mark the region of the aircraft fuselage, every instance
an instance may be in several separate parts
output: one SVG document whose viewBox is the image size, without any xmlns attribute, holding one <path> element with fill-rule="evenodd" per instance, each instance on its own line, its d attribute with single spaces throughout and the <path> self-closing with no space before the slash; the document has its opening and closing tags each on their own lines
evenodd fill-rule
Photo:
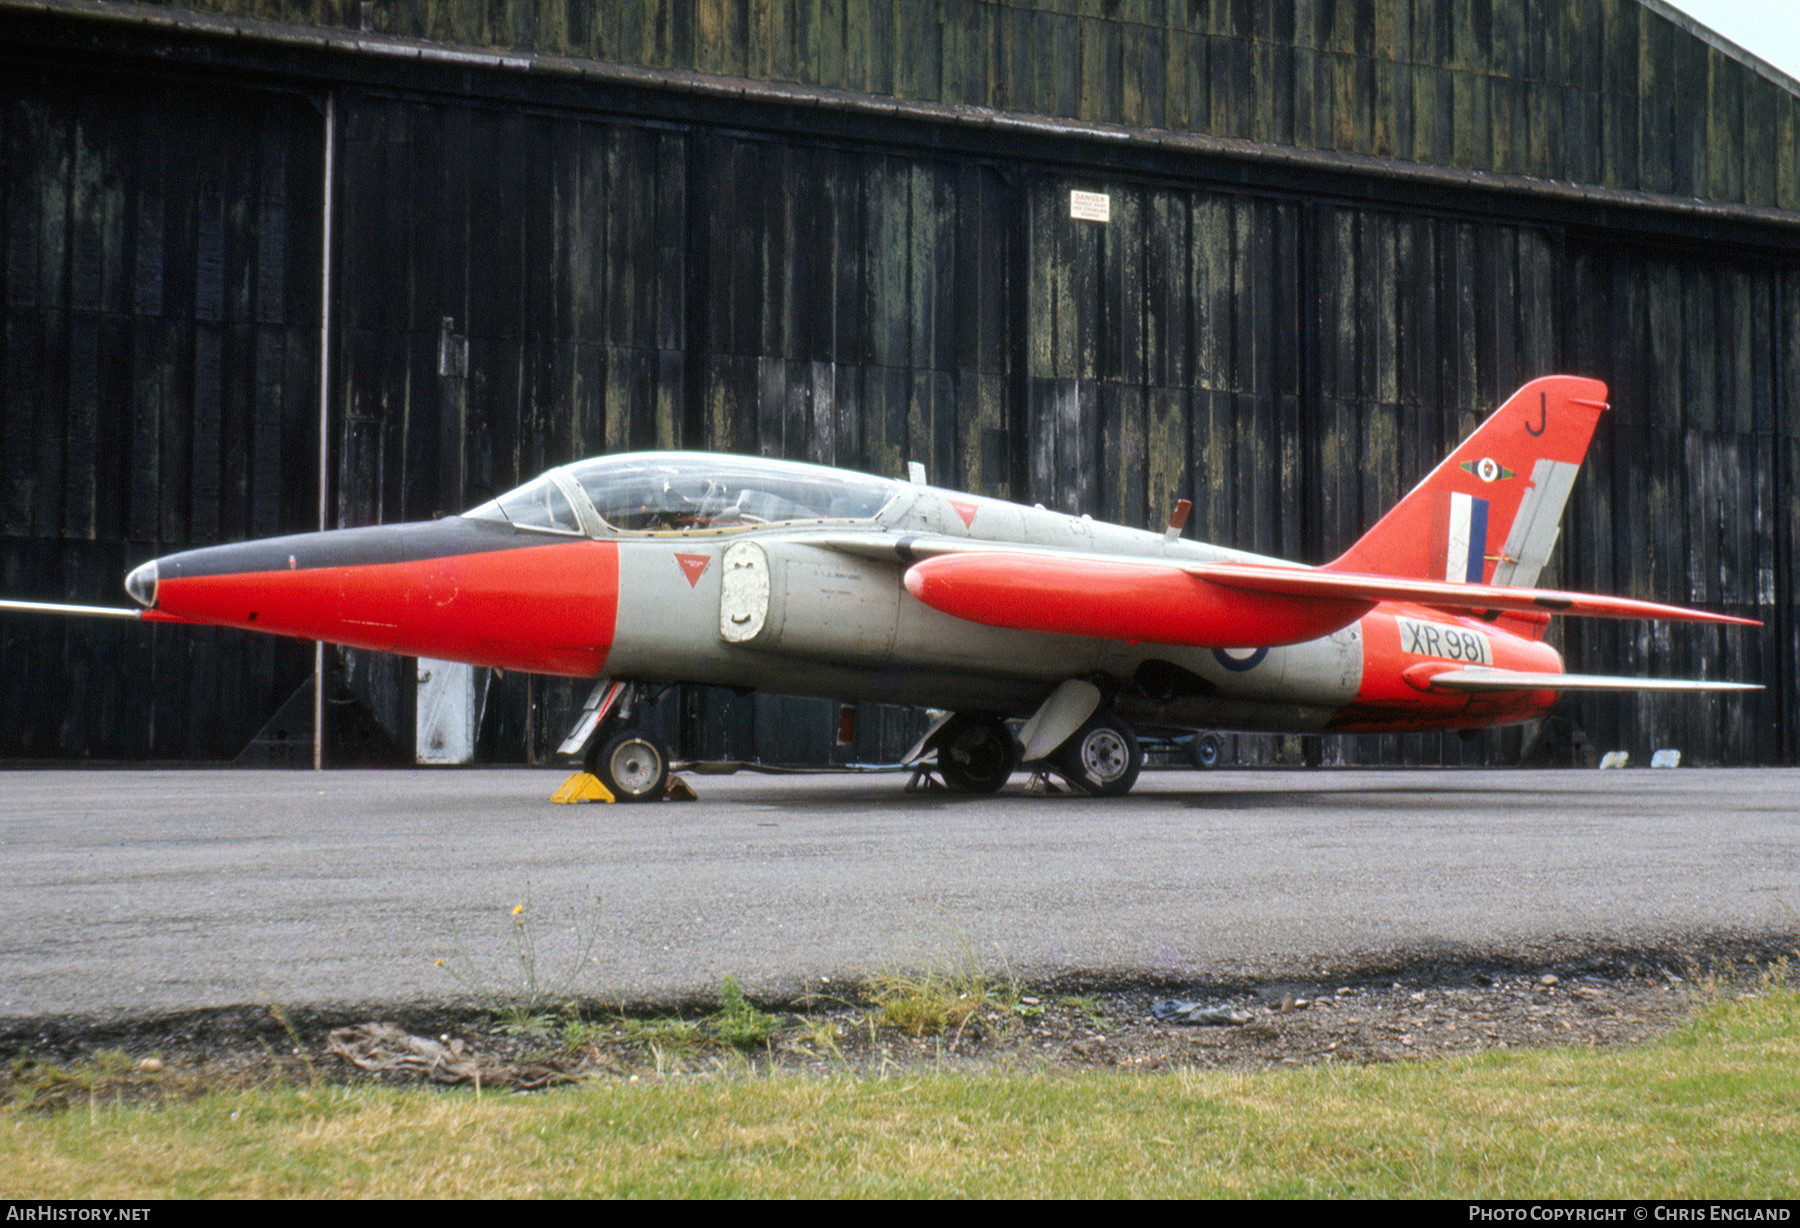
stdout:
<svg viewBox="0 0 1800 1228">
<path fill-rule="evenodd" d="M 1516 722 L 1542 715 L 1556 700 L 1553 691 L 1445 694 L 1408 677 L 1408 670 L 1437 663 L 1556 673 L 1562 664 L 1554 649 L 1490 620 L 1386 602 L 1326 635 L 1282 646 L 1191 647 L 986 626 L 933 609 L 907 592 L 903 578 L 920 542 L 994 545 L 1076 557 L 1282 564 L 1273 559 L 981 497 L 892 482 L 874 516 L 619 530 L 579 504 L 579 487 L 564 481 L 559 490 L 576 503 L 566 524 L 541 527 L 494 515 L 311 534 L 202 549 L 164 558 L 135 573 L 128 587 L 158 618 L 228 626 L 512 670 L 639 681 L 712 684 L 785 694 L 1028 715 L 1066 678 L 1102 679 L 1120 716 L 1140 727 L 1291 731 L 1463 728 Z"/>
</svg>

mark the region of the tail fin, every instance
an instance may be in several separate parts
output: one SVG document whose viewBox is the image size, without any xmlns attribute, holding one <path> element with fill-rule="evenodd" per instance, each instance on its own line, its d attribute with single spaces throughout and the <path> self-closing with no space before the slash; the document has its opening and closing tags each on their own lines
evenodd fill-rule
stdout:
<svg viewBox="0 0 1800 1228">
<path fill-rule="evenodd" d="M 1532 587 L 1557 538 L 1563 507 L 1605 402 L 1606 386 L 1598 381 L 1569 376 L 1551 376 L 1532 381 L 1514 394 L 1353 546 L 1323 570 L 1374 574 L 1460 583 Z"/>
</svg>

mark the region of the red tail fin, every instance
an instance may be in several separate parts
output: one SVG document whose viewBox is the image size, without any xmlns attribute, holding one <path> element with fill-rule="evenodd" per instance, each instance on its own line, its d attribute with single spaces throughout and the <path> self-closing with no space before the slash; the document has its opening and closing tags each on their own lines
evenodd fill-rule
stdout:
<svg viewBox="0 0 1800 1228">
<path fill-rule="evenodd" d="M 1326 570 L 1459 582 L 1531 586 L 1555 541 L 1563 504 L 1605 404 L 1605 384 L 1573 376 L 1550 376 L 1530 382 L 1510 398 L 1370 530 Z"/>
</svg>

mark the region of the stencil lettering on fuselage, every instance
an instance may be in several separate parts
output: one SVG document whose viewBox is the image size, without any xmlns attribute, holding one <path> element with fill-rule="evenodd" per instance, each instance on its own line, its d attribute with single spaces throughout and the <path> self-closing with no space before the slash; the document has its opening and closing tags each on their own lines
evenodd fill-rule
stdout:
<svg viewBox="0 0 1800 1228">
<path fill-rule="evenodd" d="M 1491 665 L 1493 660 L 1490 638 L 1479 631 L 1416 620 L 1398 615 L 1395 620 L 1400 632 L 1402 651 L 1408 654 L 1432 657 L 1481 665 Z"/>
</svg>

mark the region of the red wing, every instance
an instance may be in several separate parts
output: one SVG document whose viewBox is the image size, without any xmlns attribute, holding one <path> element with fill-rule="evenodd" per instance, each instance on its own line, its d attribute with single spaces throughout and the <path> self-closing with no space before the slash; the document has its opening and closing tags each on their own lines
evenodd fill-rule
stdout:
<svg viewBox="0 0 1800 1228">
<path fill-rule="evenodd" d="M 1183 564 L 1187 571 L 1220 586 L 1251 593 L 1376 602 L 1393 601 L 1457 611 L 1510 610 L 1577 616 L 1637 619 L 1658 619 L 1760 626 L 1757 620 L 1626 598 L 1550 590 L 1456 583 L 1377 575 L 1223 563 Z"/>
<path fill-rule="evenodd" d="M 1011 629 L 1206 648 L 1275 647 L 1318 638 L 1356 621 L 1381 601 L 1395 601 L 1453 610 L 1511 610 L 1619 618 L 1668 619 L 1759 626 L 1754 620 L 1630 599 L 1545 590 L 1465 584 L 1262 565 L 1068 555 L 1026 550 L 978 549 L 933 555 L 913 563 L 904 577 L 908 590 L 926 605 L 968 621 Z"/>
</svg>

